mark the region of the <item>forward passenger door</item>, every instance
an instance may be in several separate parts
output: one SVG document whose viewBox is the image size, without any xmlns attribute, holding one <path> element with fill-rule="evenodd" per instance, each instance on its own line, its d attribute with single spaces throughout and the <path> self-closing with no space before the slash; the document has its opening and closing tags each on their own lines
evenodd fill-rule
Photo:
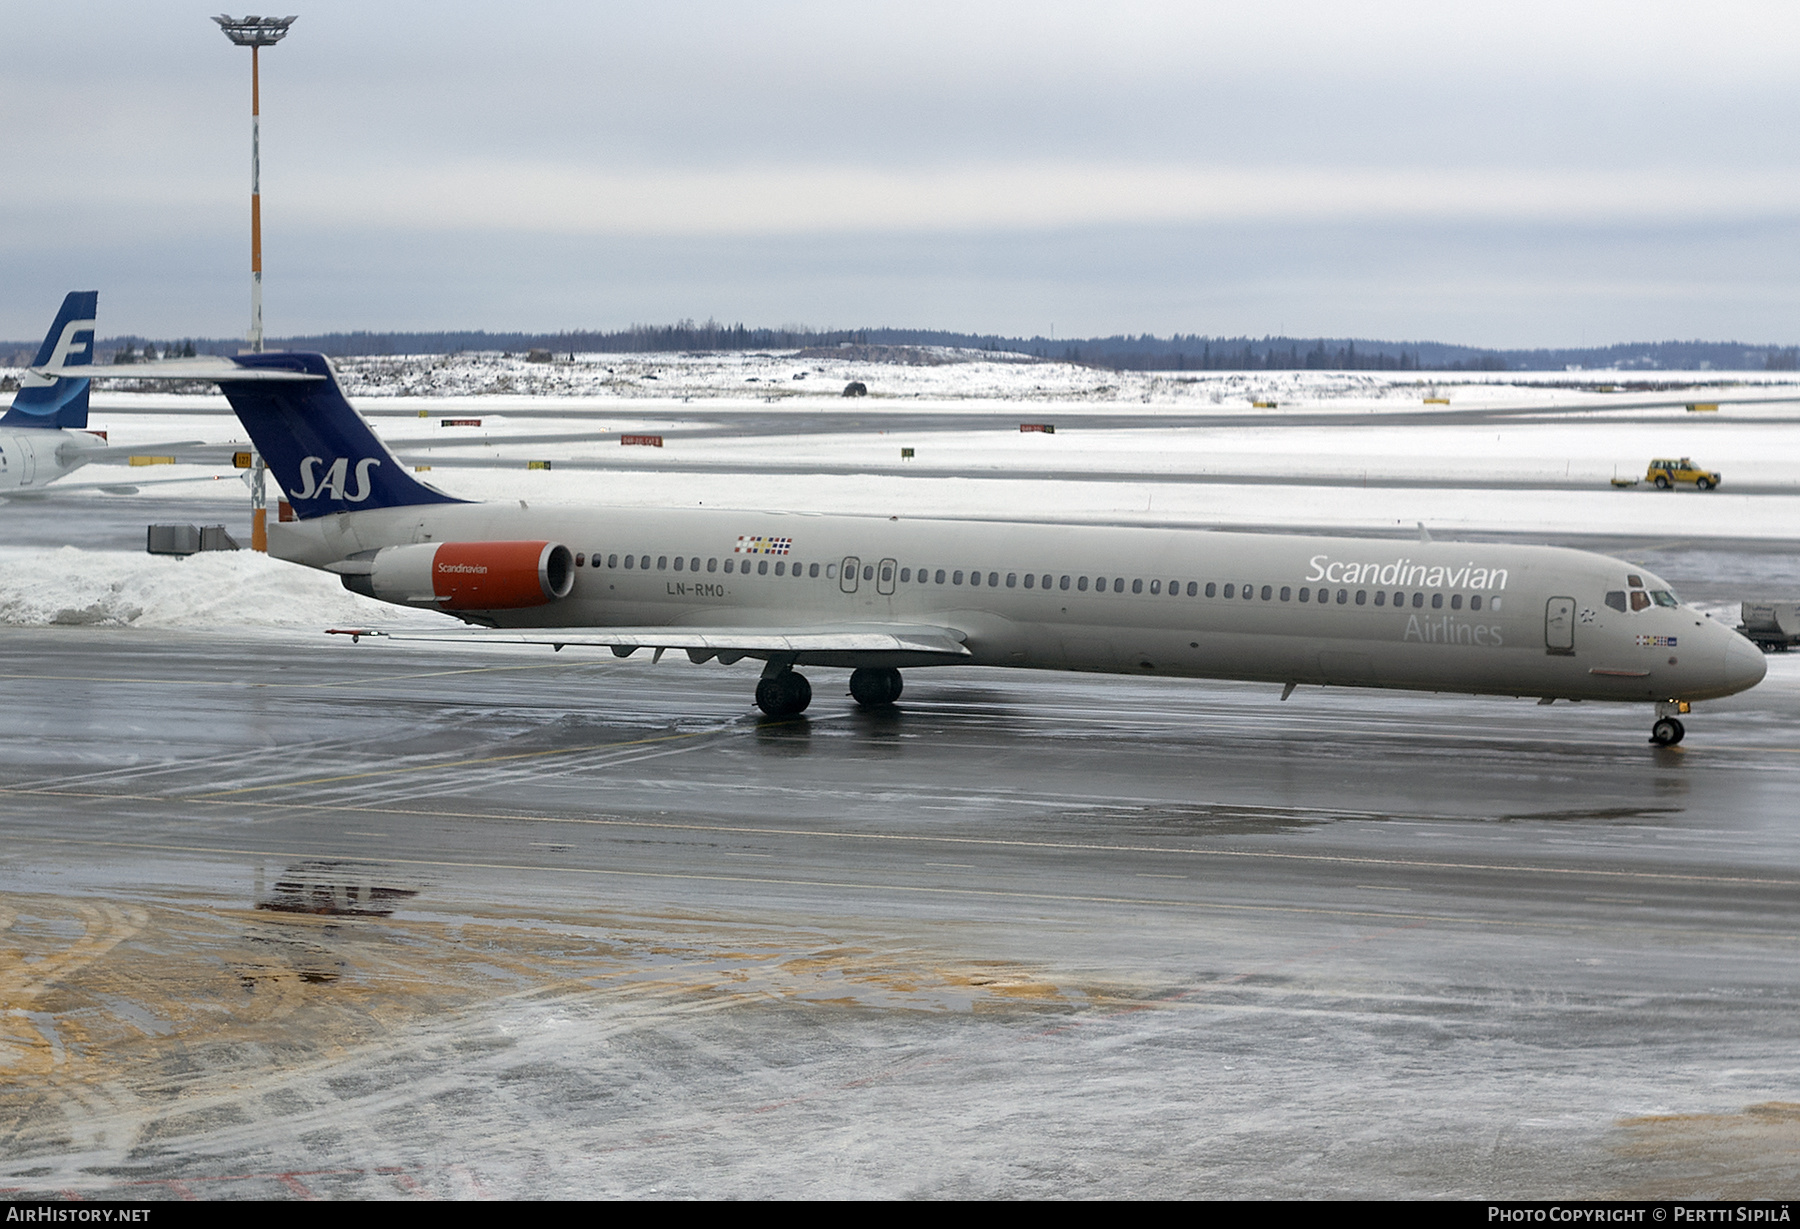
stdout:
<svg viewBox="0 0 1800 1229">
<path fill-rule="evenodd" d="M 1548 653 L 1568 655 L 1574 653 L 1573 632 L 1576 602 L 1571 597 L 1551 597 L 1547 603 L 1545 622 L 1545 640 Z"/>
</svg>

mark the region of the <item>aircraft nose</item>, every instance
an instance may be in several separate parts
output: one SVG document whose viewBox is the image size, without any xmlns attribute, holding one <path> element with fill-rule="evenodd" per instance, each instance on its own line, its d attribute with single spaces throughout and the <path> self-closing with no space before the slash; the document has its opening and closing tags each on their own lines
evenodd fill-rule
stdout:
<svg viewBox="0 0 1800 1229">
<path fill-rule="evenodd" d="M 1764 654 L 1758 646 L 1744 636 L 1731 632 L 1725 655 L 1725 674 L 1728 687 L 1734 692 L 1745 690 L 1761 682 L 1767 672 L 1767 663 Z"/>
</svg>

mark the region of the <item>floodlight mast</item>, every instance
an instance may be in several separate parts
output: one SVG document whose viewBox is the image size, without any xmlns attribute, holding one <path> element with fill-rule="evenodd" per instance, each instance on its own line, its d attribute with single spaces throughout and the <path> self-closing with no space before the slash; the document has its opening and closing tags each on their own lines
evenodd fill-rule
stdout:
<svg viewBox="0 0 1800 1229">
<path fill-rule="evenodd" d="M 279 43 L 297 16 L 278 17 L 246 16 L 240 19 L 221 14 L 213 19 L 234 45 L 251 47 L 252 54 L 251 308 L 248 348 L 253 352 L 263 351 L 261 234 L 260 215 L 260 145 L 259 48 Z M 265 473 L 266 467 L 259 453 L 255 458 L 251 476 L 252 514 L 252 550 L 267 552 Z"/>
</svg>

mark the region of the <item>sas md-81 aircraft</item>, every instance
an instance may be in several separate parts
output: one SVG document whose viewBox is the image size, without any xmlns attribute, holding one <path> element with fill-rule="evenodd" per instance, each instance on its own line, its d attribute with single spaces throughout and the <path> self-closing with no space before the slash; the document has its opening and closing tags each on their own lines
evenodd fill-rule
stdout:
<svg viewBox="0 0 1800 1229">
<path fill-rule="evenodd" d="M 733 511 L 558 508 L 460 500 L 412 477 L 344 397 L 324 356 L 306 353 L 261 353 L 136 367 L 128 375 L 216 379 L 298 518 L 268 527 L 271 555 L 338 574 L 348 589 L 395 604 L 444 611 L 504 642 L 605 647 L 621 658 L 641 649 L 684 651 L 693 662 L 763 660 L 755 701 L 769 715 L 798 714 L 810 704 L 811 687 L 797 666 L 850 669 L 850 695 L 864 707 L 889 705 L 901 696 L 903 668 L 975 665 L 1257 681 L 1283 686 L 1331 685 L 1651 704 L 1653 744 L 1680 743 L 1690 703 L 1744 691 L 1764 678 L 1764 657 L 1753 643 L 1680 601 L 1665 582 L 1643 569 L 1591 553 L 1549 547 Z"/>
</svg>

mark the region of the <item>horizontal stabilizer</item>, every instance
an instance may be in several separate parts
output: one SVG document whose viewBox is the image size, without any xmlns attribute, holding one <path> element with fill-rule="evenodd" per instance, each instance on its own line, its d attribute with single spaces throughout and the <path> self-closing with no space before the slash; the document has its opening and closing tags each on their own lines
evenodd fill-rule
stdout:
<svg viewBox="0 0 1800 1229">
<path fill-rule="evenodd" d="M 328 378 L 322 374 L 276 368 L 245 367 L 225 356 L 201 356 L 197 357 L 98 368 L 82 367 L 78 374 L 91 379 L 134 380 L 265 382 L 318 382 Z M 52 379 L 77 374 L 58 365 L 31 368 L 34 374 Z"/>
</svg>

